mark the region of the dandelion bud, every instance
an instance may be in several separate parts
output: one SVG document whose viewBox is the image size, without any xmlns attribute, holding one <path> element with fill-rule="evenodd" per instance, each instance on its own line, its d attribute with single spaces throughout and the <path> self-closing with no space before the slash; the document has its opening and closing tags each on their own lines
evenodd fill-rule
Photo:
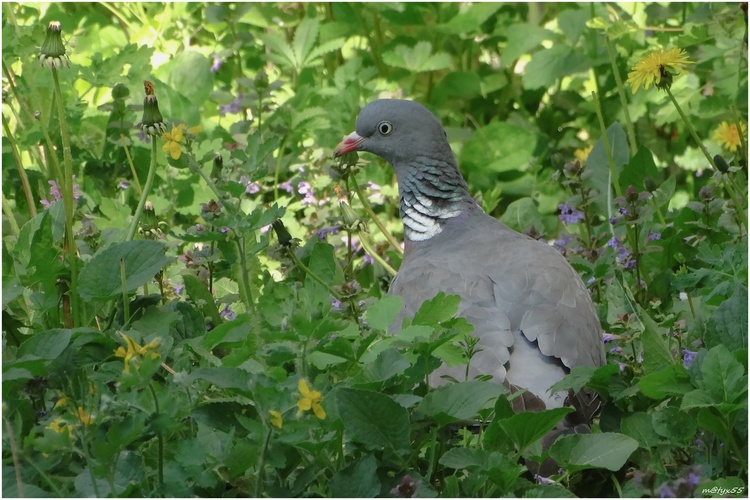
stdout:
<svg viewBox="0 0 750 500">
<path fill-rule="evenodd" d="M 718 154 L 714 156 L 714 161 L 716 166 L 719 171 L 723 173 L 727 173 L 729 170 L 729 166 L 726 161 L 721 155 Z"/>
<path fill-rule="evenodd" d="M 59 21 L 51 21 L 48 26 L 46 36 L 38 57 L 42 67 L 46 66 L 50 69 L 56 69 L 64 65 L 69 68 L 69 62 L 61 35 L 61 25 Z"/>
<path fill-rule="evenodd" d="M 168 129 L 159 110 L 157 99 L 154 92 L 153 85 L 150 81 L 144 81 L 144 85 L 146 96 L 144 99 L 142 120 L 138 127 L 146 134 L 153 136 L 159 136 Z"/>
<path fill-rule="evenodd" d="M 654 179 L 649 176 L 646 176 L 643 181 L 644 187 L 648 192 L 654 192 L 657 188 L 657 186 L 654 180 Z"/>
<path fill-rule="evenodd" d="M 121 83 L 117 83 L 112 89 L 111 93 L 114 100 L 119 100 L 126 99 L 130 94 L 129 88 L 125 85 Z"/>
<path fill-rule="evenodd" d="M 292 239 L 291 235 L 286 228 L 281 220 L 278 219 L 272 223 L 272 227 L 278 238 L 280 243 L 284 247 L 289 247 L 292 243 Z"/>
</svg>

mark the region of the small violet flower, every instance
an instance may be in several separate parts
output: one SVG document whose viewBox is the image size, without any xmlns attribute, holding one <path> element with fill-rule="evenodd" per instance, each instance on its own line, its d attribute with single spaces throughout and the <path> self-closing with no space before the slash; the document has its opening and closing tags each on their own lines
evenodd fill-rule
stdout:
<svg viewBox="0 0 750 500">
<path fill-rule="evenodd" d="M 583 213 L 568 205 L 568 203 L 563 204 L 557 205 L 560 211 L 559 218 L 563 223 L 570 224 L 574 224 L 584 220 L 584 216 Z"/>
<path fill-rule="evenodd" d="M 687 350 L 689 349 L 683 349 L 683 364 L 686 368 L 690 366 L 694 360 L 697 353 L 698 352 Z"/>
<path fill-rule="evenodd" d="M 213 62 L 210 68 L 211 73 L 212 72 L 217 72 L 220 68 L 223 63 L 223 59 L 217 55 L 215 54 L 211 57 L 213 58 Z"/>
</svg>

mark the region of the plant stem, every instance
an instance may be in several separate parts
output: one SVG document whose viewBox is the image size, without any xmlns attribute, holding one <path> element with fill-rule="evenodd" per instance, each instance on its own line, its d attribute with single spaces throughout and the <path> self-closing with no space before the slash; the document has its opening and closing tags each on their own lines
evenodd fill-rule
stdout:
<svg viewBox="0 0 750 500">
<path fill-rule="evenodd" d="M 14 157 L 22 184 L 22 186 L 29 208 L 30 216 L 34 217 L 37 215 L 35 203 L 31 192 L 27 175 L 22 162 L 22 158 L 18 150 L 18 146 L 14 135 L 11 131 L 8 122 L 3 114 L 2 119 L 3 129 L 11 147 L 11 150 Z"/>
<path fill-rule="evenodd" d="M 264 444 L 263 450 L 260 458 L 260 462 L 258 466 L 257 479 L 255 487 L 254 498 L 260 498 L 261 488 L 262 484 L 264 480 L 264 472 L 266 459 L 271 438 L 273 430 L 269 429 L 265 439 Z"/>
<path fill-rule="evenodd" d="M 18 497 L 23 498 L 25 497 L 24 492 L 20 466 L 18 458 L 18 451 L 13 429 L 8 419 L 4 419 L 6 428 L 6 434 L 10 445 L 16 480 Z"/>
<path fill-rule="evenodd" d="M 159 493 L 163 495 L 164 479 L 164 468 L 163 463 L 164 449 L 163 436 L 160 430 L 156 432 L 158 447 L 158 479 Z M 154 415 L 156 416 L 155 420 L 158 420 L 160 413 L 158 399 L 151 382 L 148 385 L 154 401 L 155 409 Z"/>
<path fill-rule="evenodd" d="M 20 231 L 18 224 L 7 199 L 4 193 L 2 193 L 2 209 L 8 218 L 9 223 L 11 227 L 12 232 L 14 235 L 18 235 Z"/>
<path fill-rule="evenodd" d="M 129 241 L 133 240 L 138 227 L 139 220 L 143 212 L 144 207 L 153 184 L 154 179 L 157 166 L 157 149 L 156 138 L 155 135 L 152 139 L 152 144 L 151 159 L 148 173 L 146 183 L 140 197 L 139 202 L 128 232 L 125 241 Z"/>
<path fill-rule="evenodd" d="M 400 255 L 403 255 L 403 250 L 399 243 L 385 227 L 375 214 L 372 208 L 358 184 L 354 175 L 352 173 L 351 178 L 354 189 L 366 212 L 387 240 L 395 249 Z"/>
<path fill-rule="evenodd" d="M 65 174 L 61 180 L 66 220 L 65 229 L 66 241 L 65 245 L 69 260 L 70 272 L 70 293 L 73 322 L 73 328 L 80 325 L 80 308 L 77 284 L 77 250 L 73 232 L 75 206 L 73 172 L 72 158 L 70 140 L 65 113 L 63 96 L 61 91 L 57 69 L 52 67 L 52 72 L 58 111 L 63 151 Z"/>
<path fill-rule="evenodd" d="M 617 67 L 615 54 L 609 36 L 605 36 L 604 38 L 613 72 L 626 123 L 626 127 L 631 148 L 631 157 L 635 155 L 637 148 L 635 129 L 629 113 L 627 101 L 623 83 Z"/>
<path fill-rule="evenodd" d="M 129 303 L 127 289 L 127 282 L 126 277 L 124 260 L 120 259 L 119 265 L 120 269 L 122 292 L 122 296 L 124 316 L 124 321 L 125 323 L 129 322 L 130 316 Z"/>
<path fill-rule="evenodd" d="M 139 195 L 142 195 L 143 191 L 142 187 L 139 181 L 129 149 L 127 145 L 123 145 L 123 148 L 128 161 L 129 166 L 130 168 L 134 183 L 137 189 Z"/>
<path fill-rule="evenodd" d="M 679 114 L 688 130 L 701 151 L 709 162 L 714 171 L 719 171 L 713 159 L 709 154 L 707 149 L 697 134 L 690 121 L 685 114 L 669 88 L 667 86 L 666 92 Z M 726 190 L 735 206 L 735 212 L 740 216 L 742 223 L 747 231 L 748 225 L 747 215 L 734 190 L 731 183 L 724 181 L 723 183 Z M 741 134 L 741 130 L 737 132 Z"/>
<path fill-rule="evenodd" d="M 617 174 L 613 156 L 607 133 L 607 129 L 604 120 L 600 103 L 596 92 L 592 92 L 592 94 L 600 127 L 602 134 L 602 139 L 605 149 L 613 185 L 617 196 L 622 196 L 622 192 Z"/>
<path fill-rule="evenodd" d="M 287 252 L 290 257 L 298 267 L 302 269 L 305 273 L 315 281 L 322 285 L 328 290 L 330 294 L 340 301 L 343 299 L 342 295 L 335 291 L 331 286 L 326 283 L 306 266 L 302 262 L 296 255 L 292 247 L 287 247 Z"/>
<path fill-rule="evenodd" d="M 390 266 L 375 250 L 370 244 L 367 240 L 367 235 L 363 234 L 363 232 L 359 232 L 360 242 L 364 248 L 367 253 L 383 267 L 392 276 L 396 276 L 397 271 Z"/>
</svg>

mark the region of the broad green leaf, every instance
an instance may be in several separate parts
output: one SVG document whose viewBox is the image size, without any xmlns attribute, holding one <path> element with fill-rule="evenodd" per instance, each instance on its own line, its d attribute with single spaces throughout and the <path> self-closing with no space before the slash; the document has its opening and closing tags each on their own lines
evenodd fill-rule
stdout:
<svg viewBox="0 0 750 500">
<path fill-rule="evenodd" d="M 385 381 L 408 369 L 411 365 L 407 358 L 395 349 L 391 348 L 378 354 L 375 360 L 363 367 L 363 375 L 368 382 L 378 382 Z"/>
<path fill-rule="evenodd" d="M 556 393 L 564 390 L 571 389 L 575 392 L 577 392 L 588 383 L 597 368 L 586 366 L 576 366 L 564 378 L 552 386 L 549 390 L 552 393 Z"/>
<path fill-rule="evenodd" d="M 724 345 L 729 351 L 748 347 L 748 295 L 747 288 L 738 284 L 732 296 L 721 304 L 714 312 L 707 325 L 705 337 L 706 345 L 710 348 L 717 345 Z"/>
<path fill-rule="evenodd" d="M 376 392 L 345 388 L 336 392 L 335 404 L 345 429 L 351 439 L 373 448 L 380 449 L 384 448 L 399 452 L 408 450 L 410 430 L 408 411 L 387 395 Z"/>
<path fill-rule="evenodd" d="M 220 388 L 232 388 L 244 391 L 249 390 L 250 384 L 250 374 L 245 370 L 238 368 L 220 366 L 222 367 L 206 367 L 195 369 L 190 375 L 193 380 L 204 380 Z"/>
<path fill-rule="evenodd" d="M 373 455 L 369 455 L 363 459 L 358 461 L 339 471 L 331 478 L 330 483 L 331 493 L 334 498 L 373 498 L 379 495 L 381 487 L 380 479 L 377 474 L 377 467 L 378 463 Z"/>
<path fill-rule="evenodd" d="M 129 293 L 152 280 L 155 275 L 162 269 L 167 262 L 164 245 L 156 241 L 150 240 L 136 240 L 113 245 L 98 252 L 86 264 L 80 272 L 78 284 L 80 295 L 85 299 L 109 300 L 122 295 L 121 261 L 124 265 L 125 285 L 125 291 Z"/>
<path fill-rule="evenodd" d="M 224 344 L 229 344 L 243 342 L 253 335 L 252 320 L 250 314 L 241 314 L 231 321 L 225 322 L 217 326 L 205 335 L 203 343 L 203 347 L 207 349 L 213 349 L 218 346 Z"/>
<path fill-rule="evenodd" d="M 17 353 L 18 357 L 28 355 L 50 360 L 56 359 L 65 349 L 69 345 L 72 333 L 72 330 L 55 329 L 33 335 L 20 346 Z"/>
<path fill-rule="evenodd" d="M 652 421 L 652 416 L 643 412 L 636 412 L 624 416 L 620 424 L 620 428 L 622 433 L 635 439 L 639 442 L 640 447 L 647 449 L 656 445 L 662 440 L 654 429 Z"/>
<path fill-rule="evenodd" d="M 540 27 L 534 24 L 524 23 L 513 23 L 505 29 L 503 34 L 507 37 L 507 45 L 501 54 L 504 67 L 509 66 L 522 55 L 528 53 L 533 49 L 541 45 L 541 41 L 554 39 L 555 34 L 551 31 Z"/>
<path fill-rule="evenodd" d="M 562 437 L 553 444 L 549 451 L 550 457 L 561 464 L 565 464 L 567 470 L 572 471 L 593 468 L 604 468 L 614 472 L 620 470 L 630 456 L 638 447 L 638 441 L 623 434 L 615 433 L 603 433 L 601 434 L 575 434 Z"/>
<path fill-rule="evenodd" d="M 697 426 L 695 421 L 691 416 L 677 408 L 668 406 L 661 409 L 652 414 L 652 420 L 653 430 L 658 434 L 666 438 L 670 442 L 676 445 L 688 445 L 692 439 L 694 439 Z"/>
<path fill-rule="evenodd" d="M 537 412 L 525 412 L 516 414 L 508 418 L 499 421 L 499 425 L 502 427 L 506 434 L 513 442 L 520 452 L 535 442 L 546 434 L 551 430 L 563 419 L 565 415 L 572 412 L 573 408 L 558 408 L 554 409 Z"/>
<path fill-rule="evenodd" d="M 501 385 L 492 382 L 480 381 L 469 381 L 440 386 L 427 394 L 417 408 L 419 412 L 436 420 L 442 425 L 459 420 L 474 418 L 487 403 L 506 391 Z"/>
<path fill-rule="evenodd" d="M 470 448 L 456 447 L 450 449 L 439 458 L 439 463 L 449 468 L 456 469 L 465 469 L 475 467 L 485 471 L 488 468 L 490 452 L 476 448 Z"/>
<path fill-rule="evenodd" d="M 644 395 L 653 399 L 659 400 L 671 395 L 683 395 L 693 390 L 694 386 L 690 382 L 689 375 L 683 365 L 679 364 L 672 364 L 660 370 L 646 374 L 638 381 L 638 385 Z"/>
<path fill-rule="evenodd" d="M 665 339 L 659 332 L 661 331 L 656 323 L 642 307 L 637 306 L 638 312 L 638 316 L 644 326 L 644 330 L 641 335 L 641 339 L 643 344 L 643 367 L 645 372 L 648 373 L 667 367 L 674 363 Z"/>
<path fill-rule="evenodd" d="M 748 391 L 748 378 L 741 363 L 736 360 L 725 346 L 719 345 L 709 350 L 700 367 L 703 378 L 702 384 L 705 391 L 710 394 L 715 403 L 734 403 Z"/>
<path fill-rule="evenodd" d="M 298 25 L 295 30 L 293 42 L 293 50 L 295 58 L 295 66 L 297 70 L 302 69 L 307 62 L 308 56 L 312 50 L 318 37 L 319 29 L 319 21 L 315 18 L 304 18 Z"/>
<path fill-rule="evenodd" d="M 510 123 L 496 121 L 484 127 L 474 135 L 472 139 L 465 143 L 461 152 L 461 164 L 469 172 L 515 172 L 524 171 L 528 169 L 538 141 L 537 135 L 530 131 Z"/>
<path fill-rule="evenodd" d="M 524 231 L 532 227 L 532 226 L 541 231 L 544 227 L 540 213 L 536 204 L 532 198 L 528 197 L 524 197 L 509 204 L 504 214 L 502 215 L 501 220 L 510 227 L 518 231 Z"/>
<path fill-rule="evenodd" d="M 626 189 L 630 184 L 640 191 L 644 190 L 644 180 L 647 176 L 657 180 L 659 173 L 654 162 L 652 153 L 648 148 L 641 146 L 636 153 L 622 169 L 619 175 L 619 182 L 622 189 Z"/>
<path fill-rule="evenodd" d="M 586 170 L 591 173 L 589 182 L 596 191 L 595 201 L 602 213 L 607 213 L 608 194 L 611 189 L 614 198 L 614 190 L 611 186 L 614 181 L 610 177 L 610 168 L 602 137 L 596 141 L 586 161 Z M 612 153 L 616 175 L 620 173 L 622 169 L 630 160 L 629 148 L 625 131 L 618 122 L 614 122 L 607 129 L 606 133 Z"/>
<path fill-rule="evenodd" d="M 683 399 L 681 405 L 681 409 L 685 410 L 695 408 L 714 407 L 717 403 L 708 393 L 701 389 L 697 389 L 686 394 Z"/>
<path fill-rule="evenodd" d="M 390 66 L 401 68 L 416 72 L 432 71 L 449 68 L 451 65 L 451 60 L 449 55 L 443 52 L 432 54 L 432 46 L 430 42 L 424 41 L 420 41 L 413 47 L 409 47 L 405 45 L 398 45 L 394 50 L 383 53 L 382 57 L 383 61 Z"/>
<path fill-rule="evenodd" d="M 211 322 L 215 326 L 222 324 L 222 320 L 220 314 L 213 297 L 206 284 L 191 272 L 186 271 L 182 275 L 183 282 L 185 286 L 186 293 L 202 313 L 206 320 Z"/>
<path fill-rule="evenodd" d="M 394 295 L 385 295 L 374 303 L 365 311 L 364 316 L 365 321 L 369 324 L 371 328 L 385 332 L 389 331 L 389 328 L 400 312 L 402 305 L 402 297 Z"/>
<path fill-rule="evenodd" d="M 588 70 L 591 65 L 589 58 L 567 45 L 554 45 L 548 49 L 544 49 L 534 54 L 530 62 L 526 65 L 522 79 L 524 89 L 549 88 L 559 79 L 568 75 Z"/>
<path fill-rule="evenodd" d="M 469 3 L 461 6 L 461 10 L 446 23 L 437 26 L 438 31 L 452 35 L 459 36 L 463 38 L 469 38 L 472 33 L 482 32 L 480 26 L 491 16 L 501 8 L 501 4 L 495 3 Z"/>
</svg>

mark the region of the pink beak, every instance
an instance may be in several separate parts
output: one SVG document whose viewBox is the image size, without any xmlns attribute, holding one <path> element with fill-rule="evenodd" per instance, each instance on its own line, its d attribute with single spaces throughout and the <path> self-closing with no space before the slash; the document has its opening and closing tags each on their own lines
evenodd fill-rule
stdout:
<svg viewBox="0 0 750 500">
<path fill-rule="evenodd" d="M 347 136 L 335 147 L 334 152 L 334 157 L 339 157 L 344 155 L 353 151 L 357 151 L 362 143 L 366 139 L 355 132 L 353 132 Z"/>
</svg>

